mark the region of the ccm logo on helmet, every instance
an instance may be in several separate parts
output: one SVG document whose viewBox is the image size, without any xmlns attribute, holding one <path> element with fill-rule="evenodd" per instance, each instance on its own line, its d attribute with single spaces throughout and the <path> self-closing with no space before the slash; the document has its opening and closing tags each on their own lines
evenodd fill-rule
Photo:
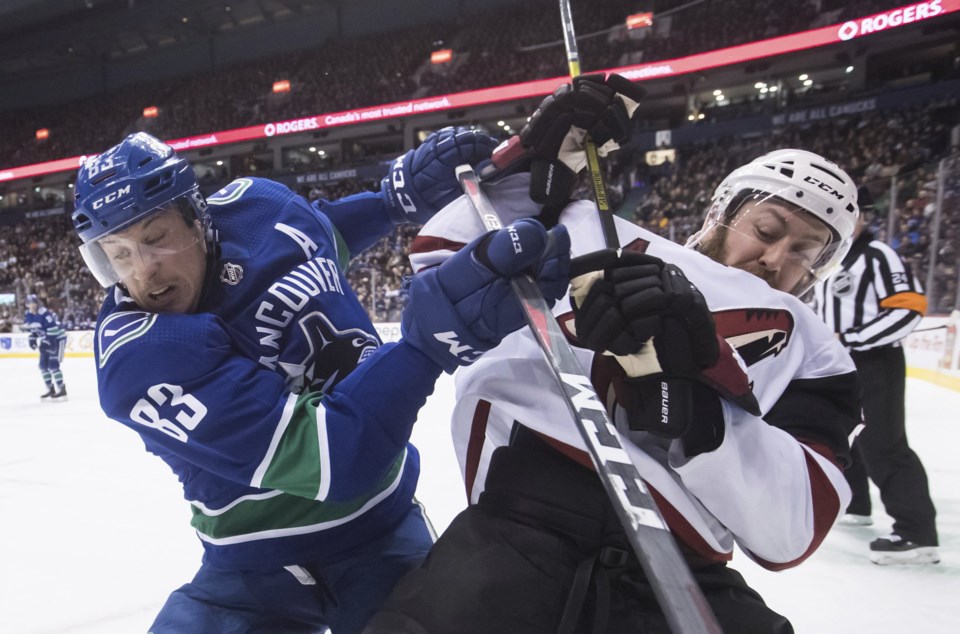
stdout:
<svg viewBox="0 0 960 634">
<path fill-rule="evenodd" d="M 104 205 L 102 204 L 113 202 L 124 196 L 129 194 L 131 190 L 131 185 L 128 185 L 122 188 L 93 201 L 91 205 L 91 209 L 98 209 Z"/>
<path fill-rule="evenodd" d="M 806 182 L 816 186 L 820 189 L 841 201 L 844 199 L 843 195 L 837 190 L 829 185 L 811 176 L 807 175 L 802 179 Z"/>
</svg>

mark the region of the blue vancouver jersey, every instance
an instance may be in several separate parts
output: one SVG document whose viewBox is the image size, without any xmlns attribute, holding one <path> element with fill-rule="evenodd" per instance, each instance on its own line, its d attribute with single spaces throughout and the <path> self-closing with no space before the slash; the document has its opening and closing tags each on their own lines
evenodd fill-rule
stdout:
<svg viewBox="0 0 960 634">
<path fill-rule="evenodd" d="M 219 253 L 197 312 L 186 316 L 142 312 L 118 285 L 105 302 L 98 320 L 95 350 L 101 404 L 106 414 L 139 432 L 148 451 L 161 457 L 179 477 L 193 513 L 192 523 L 205 548 L 204 562 L 226 569 L 253 569 L 329 560 L 393 528 L 409 510 L 419 473 L 419 456 L 408 440 L 416 414 L 431 392 L 441 368 L 406 342 L 382 345 L 365 311 L 346 282 L 343 272 L 350 245 L 369 245 L 390 225 L 367 222 L 382 211 L 379 195 L 361 194 L 333 203 L 309 203 L 278 182 L 242 177 L 207 199 L 212 221 L 218 233 Z"/>
<path fill-rule="evenodd" d="M 29 336 L 32 341 L 44 341 L 52 342 L 66 339 L 67 336 L 56 315 L 45 307 L 39 306 L 36 313 L 26 310 L 24 318 L 24 328 L 29 332 Z"/>
</svg>

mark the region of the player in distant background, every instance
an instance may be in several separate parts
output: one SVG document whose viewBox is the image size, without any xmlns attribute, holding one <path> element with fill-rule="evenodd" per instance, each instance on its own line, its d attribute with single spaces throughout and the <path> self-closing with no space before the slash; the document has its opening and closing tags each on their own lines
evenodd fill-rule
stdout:
<svg viewBox="0 0 960 634">
<path fill-rule="evenodd" d="M 539 277 L 544 294 L 555 301 L 566 289 L 569 242 L 563 229 L 548 233 L 537 221 L 525 221 L 485 235 L 431 273 L 412 282 L 400 343 L 383 345 L 343 274 L 346 262 L 400 222 L 424 220 L 459 193 L 452 166 L 489 156 L 490 139 L 467 131 L 446 128 L 395 162 L 381 191 L 311 204 L 275 181 L 241 177 L 206 199 L 200 192 L 191 165 L 159 140 L 141 132 L 84 163 L 77 178 L 74 222 L 89 269 L 109 291 L 98 320 L 94 345 L 101 405 L 107 415 L 139 432 L 148 451 L 161 457 L 180 478 L 205 555 L 195 579 L 171 594 L 151 628 L 153 634 L 195 632 L 358 632 L 402 573 L 419 564 L 434 540 L 414 495 L 419 471 L 419 454 L 408 441 L 414 420 L 440 373 L 471 362 L 524 322 L 517 302 L 509 296 L 508 276 L 524 269 Z"/>
<path fill-rule="evenodd" d="M 711 245 L 709 257 L 616 218 L 622 254 L 605 248 L 595 204 L 582 200 L 553 209 L 536 204 L 544 173 L 577 172 L 585 163 L 581 142 L 585 128 L 601 147 L 611 149 L 630 136 L 629 119 L 637 103 L 621 80 L 582 77 L 544 103 L 521 134 L 520 143 L 532 155 L 531 174 L 512 174 L 489 186 L 488 193 L 505 222 L 531 215 L 567 226 L 572 240 L 572 292 L 553 309 L 627 443 L 625 448 L 645 480 L 724 632 L 792 633 L 790 621 L 770 609 L 738 573 L 727 566 L 736 545 L 761 566 L 776 571 L 799 565 L 816 550 L 851 497 L 841 469 L 849 462 L 848 435 L 859 422 L 859 389 L 852 361 L 823 323 L 797 297 L 826 274 L 847 249 L 857 214 L 855 188 L 840 168 L 811 153 L 793 150 L 771 153 L 732 173 L 718 188 L 697 244 Z M 448 633 L 665 632 L 670 630 L 597 476 L 566 405 L 532 335 L 525 330 L 511 335 L 474 365 L 457 371 L 453 434 L 470 504 L 440 537 L 423 566 L 401 580 L 366 632 Z M 423 227 L 411 253 L 415 270 L 429 270 L 483 228 L 470 203 L 460 199 L 444 209 Z"/>
<path fill-rule="evenodd" d="M 36 294 L 28 294 L 25 299 L 26 309 L 23 326 L 29 331 L 29 346 L 39 352 L 39 366 L 47 391 L 41 395 L 41 400 L 45 402 L 63 401 L 67 399 L 67 392 L 63 378 L 61 367 L 65 352 L 67 336 L 56 315 L 40 303 Z"/>
</svg>

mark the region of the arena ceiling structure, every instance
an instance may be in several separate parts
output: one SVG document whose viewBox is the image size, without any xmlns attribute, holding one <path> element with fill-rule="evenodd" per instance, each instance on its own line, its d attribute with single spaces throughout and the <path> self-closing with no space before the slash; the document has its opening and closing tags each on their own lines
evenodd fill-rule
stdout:
<svg viewBox="0 0 960 634">
<path fill-rule="evenodd" d="M 201 38 L 208 38 L 264 25 L 295 21 L 318 11 L 327 10 L 343 1 L 324 0 L 6 0 L 0 4 L 0 80 L 34 76 L 63 70 L 79 64 L 94 62 L 116 62 L 128 57 L 179 45 Z"/>
</svg>

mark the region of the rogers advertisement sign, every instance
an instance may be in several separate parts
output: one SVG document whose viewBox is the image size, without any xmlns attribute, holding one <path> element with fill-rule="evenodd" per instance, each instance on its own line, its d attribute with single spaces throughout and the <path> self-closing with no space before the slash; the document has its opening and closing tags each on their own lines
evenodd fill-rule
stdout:
<svg viewBox="0 0 960 634">
<path fill-rule="evenodd" d="M 837 33 L 840 40 L 847 41 L 856 37 L 866 35 L 907 24 L 939 16 L 945 12 L 944 3 L 940 0 L 931 0 L 933 1 L 915 4 L 856 20 L 846 22 L 841 25 Z M 947 2 L 948 5 L 953 3 Z"/>
<path fill-rule="evenodd" d="M 635 81 L 679 75 L 842 42 L 944 15 L 960 10 L 960 0 L 931 0 L 906 6 L 854 20 L 807 31 L 674 59 L 611 69 Z M 306 117 L 292 120 L 273 122 L 167 141 L 177 151 L 227 144 L 419 114 L 547 95 L 570 78 L 564 76 L 496 87 Z M 77 169 L 85 157 L 73 157 L 44 163 L 4 169 L 0 167 L 0 182 Z"/>
</svg>

